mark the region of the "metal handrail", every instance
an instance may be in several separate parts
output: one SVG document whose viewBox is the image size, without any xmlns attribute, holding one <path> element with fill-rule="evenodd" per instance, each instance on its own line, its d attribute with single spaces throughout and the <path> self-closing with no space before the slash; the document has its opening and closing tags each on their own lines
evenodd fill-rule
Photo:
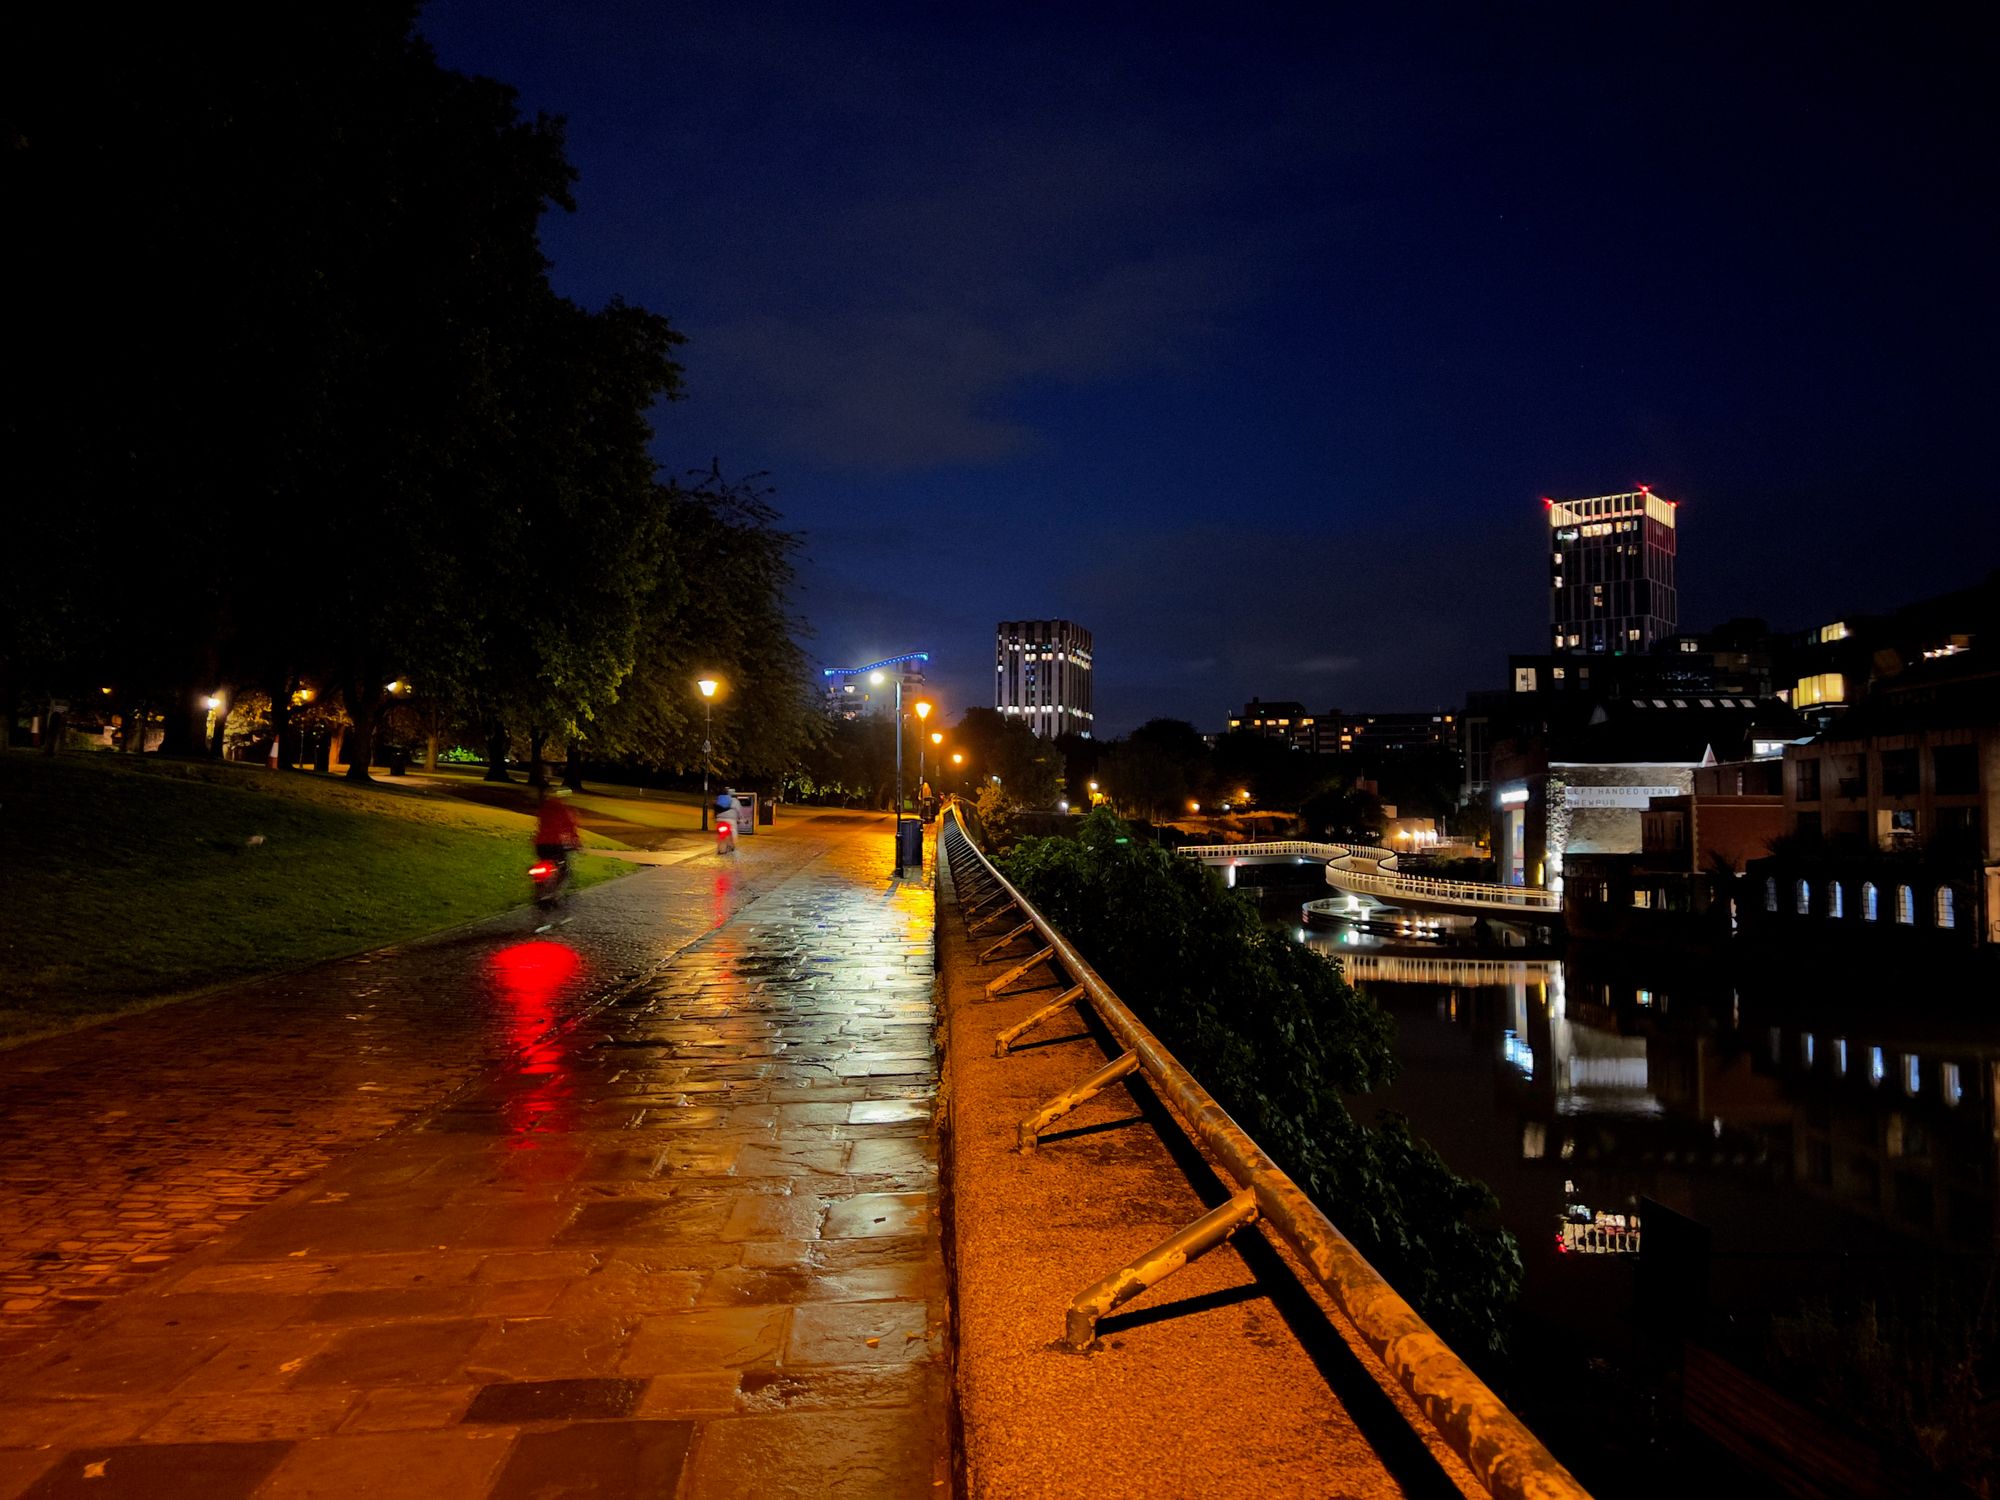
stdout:
<svg viewBox="0 0 2000 1500">
<path fill-rule="evenodd" d="M 1587 1492 L 1535 1436 L 1364 1258 L 1315 1204 L 1152 1034 L 1059 931 L 1043 917 L 971 841 L 955 800 L 945 808 L 938 843 L 943 866 L 953 845 L 961 847 L 1021 913 L 1132 1061 L 1116 1060 L 1072 1094 L 1085 1097 L 1113 1070 L 1141 1071 L 1186 1127 L 1226 1167 L 1241 1189 L 1234 1198 L 1157 1248 L 1148 1257 L 1187 1258 L 1191 1240 L 1207 1244 L 1250 1217 L 1260 1218 L 1296 1253 L 1438 1432 L 1494 1496 L 1507 1500 L 1588 1500 Z M 1079 1313 L 1098 1314 L 1152 1281 L 1116 1272 L 1077 1298 L 1071 1309 L 1071 1335 L 1076 1333 Z"/>
</svg>

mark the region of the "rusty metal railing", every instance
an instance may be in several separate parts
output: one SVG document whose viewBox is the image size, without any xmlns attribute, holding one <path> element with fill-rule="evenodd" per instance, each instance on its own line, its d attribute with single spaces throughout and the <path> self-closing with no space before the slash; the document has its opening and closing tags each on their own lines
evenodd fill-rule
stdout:
<svg viewBox="0 0 2000 1500">
<path fill-rule="evenodd" d="M 974 931 L 1015 918 L 1007 937 L 983 949 L 980 961 L 998 961 L 1009 944 L 1030 937 L 1037 950 L 984 987 L 990 999 L 1042 963 L 1067 982 L 1058 998 L 995 1036 L 995 1054 L 1004 1058 L 1024 1034 L 1085 999 L 1123 1052 L 1020 1123 L 1019 1149 L 1034 1151 L 1048 1125 L 1123 1077 L 1140 1071 L 1182 1124 L 1232 1176 L 1238 1190 L 1225 1202 L 1076 1295 L 1067 1311 L 1063 1343 L 1077 1352 L 1095 1348 L 1098 1320 L 1259 1219 L 1296 1254 L 1448 1445 L 1468 1464 L 1489 1493 L 1503 1500 L 1588 1500 L 1587 1492 L 1516 1416 L 1378 1273 L 1324 1214 L 1145 1027 L 1093 969 L 972 842 L 955 801 L 944 808 L 938 837 L 939 873 L 950 867 L 961 910 Z"/>
</svg>

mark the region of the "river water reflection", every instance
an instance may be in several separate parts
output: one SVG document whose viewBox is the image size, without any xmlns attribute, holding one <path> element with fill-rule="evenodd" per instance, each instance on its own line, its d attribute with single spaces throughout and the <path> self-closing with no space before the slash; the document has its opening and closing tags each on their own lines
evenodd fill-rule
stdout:
<svg viewBox="0 0 2000 1500">
<path fill-rule="evenodd" d="M 1843 994 L 1771 973 L 1755 980 L 1672 959 L 1533 958 L 1469 944 L 1463 934 L 1408 932 L 1382 922 L 1293 933 L 1341 960 L 1350 979 L 1397 1018 L 1400 1078 L 1354 1107 L 1396 1109 L 1460 1172 L 1488 1184 L 1521 1248 L 1525 1273 L 1514 1402 L 1558 1452 L 1602 1493 L 1664 1493 L 1699 1476 L 1720 1454 L 1686 1438 L 1670 1379 L 1683 1338 L 1696 1339 L 1755 1369 L 1774 1317 L 1792 1314 L 1804 1299 L 1863 1296 L 1941 1265 L 1977 1262 L 1996 1248 L 1994 1075 L 2000 1052 L 1972 997 L 1881 991 Z M 1655 1233 L 1667 1237 L 1648 1260 L 1687 1272 L 1664 1297 L 1637 1254 Z M 1297 900 L 1264 892 L 1267 917 L 1296 920 Z"/>
</svg>

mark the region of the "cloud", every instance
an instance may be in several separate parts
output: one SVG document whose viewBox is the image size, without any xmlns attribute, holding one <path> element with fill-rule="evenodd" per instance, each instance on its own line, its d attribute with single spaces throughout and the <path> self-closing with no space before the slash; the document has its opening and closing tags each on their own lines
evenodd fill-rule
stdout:
<svg viewBox="0 0 2000 1500">
<path fill-rule="evenodd" d="M 1350 671 L 1358 665 L 1358 659 L 1350 656 L 1318 655 L 1303 659 L 1292 664 L 1289 670 L 1299 673 L 1314 675 L 1332 675 Z"/>
</svg>

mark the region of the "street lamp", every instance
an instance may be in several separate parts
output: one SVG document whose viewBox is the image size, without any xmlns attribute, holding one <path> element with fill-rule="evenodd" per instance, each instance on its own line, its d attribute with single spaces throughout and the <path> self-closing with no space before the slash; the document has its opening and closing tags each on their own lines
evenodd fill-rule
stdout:
<svg viewBox="0 0 2000 1500">
<path fill-rule="evenodd" d="M 895 854 L 894 874 L 899 880 L 903 874 L 901 823 L 902 819 L 902 755 L 903 749 L 901 696 L 903 683 L 903 674 L 900 670 L 895 674 L 894 685 L 893 720 L 895 733 L 895 784 L 893 808 L 893 838 Z M 870 683 L 878 687 L 884 683 L 884 673 L 877 671 L 870 675 Z"/>
<path fill-rule="evenodd" d="M 924 778 L 923 763 L 923 739 L 922 726 L 926 721 L 934 706 L 928 701 L 919 699 L 912 705 L 920 723 L 920 731 L 917 743 L 918 753 L 918 815 L 921 821 L 923 814 L 921 797 Z"/>
<path fill-rule="evenodd" d="M 703 779 L 702 790 L 701 829 L 706 832 L 709 827 L 709 776 L 712 752 L 712 701 L 721 683 L 715 677 L 704 677 L 697 680 L 696 685 L 702 697 L 704 705 Z"/>
</svg>

